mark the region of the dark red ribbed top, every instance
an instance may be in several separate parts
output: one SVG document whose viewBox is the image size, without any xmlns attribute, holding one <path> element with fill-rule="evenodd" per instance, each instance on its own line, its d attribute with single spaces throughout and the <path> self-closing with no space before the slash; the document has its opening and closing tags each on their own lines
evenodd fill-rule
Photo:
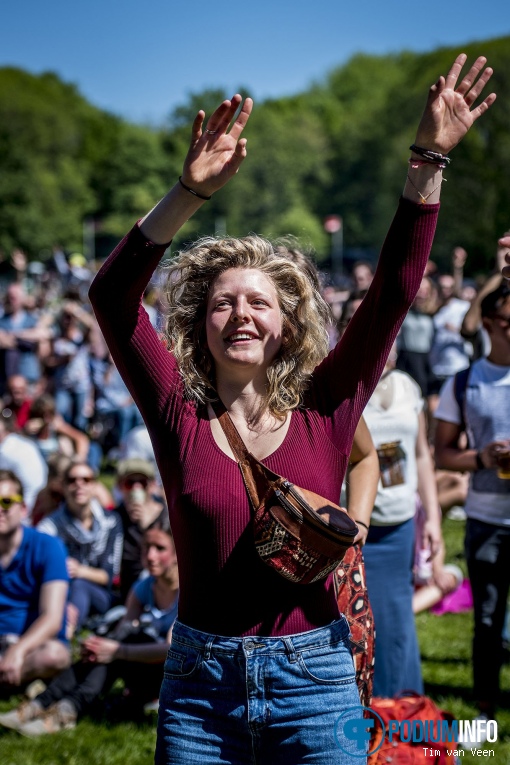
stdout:
<svg viewBox="0 0 510 765">
<path fill-rule="evenodd" d="M 136 225 L 114 250 L 97 275 L 90 290 L 90 298 L 111 353 L 147 424 L 166 492 L 179 563 L 180 579 L 179 618 L 183 623 L 203 631 L 226 636 L 293 634 L 322 626 L 339 617 L 331 578 L 308 586 L 289 583 L 260 562 L 253 545 L 249 504 L 238 465 L 221 451 L 213 439 L 206 411 L 185 400 L 175 359 L 155 332 L 141 303 L 143 292 L 166 248 L 146 241 Z M 401 323 L 419 287 L 435 231 L 438 205 L 418 205 L 402 199 L 387 237 L 372 286 L 339 344 L 314 371 L 304 406 L 292 412 L 289 431 L 282 445 L 264 461 L 269 468 L 292 481 L 337 503 L 357 422 L 375 387 Z"/>
</svg>

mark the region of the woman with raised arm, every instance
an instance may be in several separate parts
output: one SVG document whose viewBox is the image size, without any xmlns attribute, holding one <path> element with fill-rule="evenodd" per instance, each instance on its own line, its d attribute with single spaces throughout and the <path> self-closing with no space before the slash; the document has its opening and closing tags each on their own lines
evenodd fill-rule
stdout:
<svg viewBox="0 0 510 765">
<path fill-rule="evenodd" d="M 444 158 L 495 99 L 494 94 L 472 108 L 492 72 L 480 57 L 457 86 L 465 55 L 431 89 L 417 134 L 404 195 L 383 247 L 377 272 L 365 299 L 338 345 L 329 354 L 320 296 L 295 264 L 277 254 L 270 243 L 258 237 L 203 239 L 177 256 L 169 271 L 166 346 L 156 334 L 141 303 L 143 291 L 171 239 L 192 214 L 235 175 L 246 155 L 246 139 L 241 137 L 253 104 L 237 95 L 221 104 L 204 125 L 204 112 L 197 113 L 181 178 L 162 201 L 123 239 L 97 275 L 89 294 L 110 351 L 148 426 L 167 497 L 180 570 L 180 602 L 161 691 L 156 758 L 158 765 L 180 765 L 188 762 L 289 765 L 305 762 L 320 765 L 360 763 L 361 735 L 348 739 L 337 719 L 346 710 L 355 708 L 354 718 L 361 717 L 346 621 L 338 612 L 331 576 L 303 585 L 290 580 L 263 562 L 254 545 L 255 514 L 250 510 L 256 480 L 246 480 L 246 464 L 259 460 L 260 474 L 270 472 L 321 496 L 332 506 L 338 498 L 357 422 L 382 372 L 393 340 L 420 284 L 434 235 Z M 232 427 L 249 455 L 246 463 L 234 459 Z"/>
</svg>

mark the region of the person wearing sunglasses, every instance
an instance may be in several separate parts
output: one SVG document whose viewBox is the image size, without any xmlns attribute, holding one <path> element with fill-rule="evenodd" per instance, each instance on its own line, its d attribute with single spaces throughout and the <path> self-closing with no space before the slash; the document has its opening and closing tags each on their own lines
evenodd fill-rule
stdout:
<svg viewBox="0 0 510 765">
<path fill-rule="evenodd" d="M 37 678 L 50 678 L 70 664 L 70 652 L 65 636 L 64 613 L 68 584 L 64 547 L 61 542 L 24 525 L 27 510 L 24 502 L 21 482 L 12 471 L 0 470 L 0 690 L 14 689 Z"/>
<path fill-rule="evenodd" d="M 467 515 L 465 549 L 474 602 L 474 625 L 473 658 L 474 690 L 481 716 L 491 720 L 494 716 L 499 692 L 499 675 L 502 662 L 502 633 L 510 582 L 508 560 L 510 553 L 510 470 L 504 468 L 504 458 L 510 459 L 510 304 L 510 286 L 504 279 L 502 284 L 482 300 L 480 309 L 483 325 L 490 338 L 491 350 L 487 358 L 480 358 L 466 371 L 462 386 L 458 375 L 445 382 L 435 414 L 437 421 L 435 455 L 438 466 L 448 470 L 469 471 L 471 476 L 465 509 Z M 468 437 L 467 448 L 458 442 L 463 431 Z"/>
<path fill-rule="evenodd" d="M 96 477 L 91 467 L 85 462 L 73 461 L 64 473 L 63 480 L 64 503 L 56 511 L 45 518 L 36 527 L 47 534 L 60 537 L 68 551 L 67 566 L 70 579 L 69 602 L 74 608 L 69 609 L 70 619 L 72 613 L 73 628 L 77 630 L 81 628 L 89 615 L 93 613 L 105 613 L 112 604 L 111 586 L 113 578 L 119 574 L 122 549 L 122 523 L 117 513 L 105 511 L 95 496 Z"/>
<path fill-rule="evenodd" d="M 124 536 L 120 576 L 120 592 L 122 603 L 126 598 L 130 589 L 143 571 L 142 554 L 143 534 L 155 525 L 162 528 L 169 527 L 168 511 L 155 482 L 155 467 L 149 462 L 140 458 L 132 458 L 120 461 L 117 470 L 117 489 L 121 497 L 121 503 L 115 508 L 122 522 Z"/>
</svg>

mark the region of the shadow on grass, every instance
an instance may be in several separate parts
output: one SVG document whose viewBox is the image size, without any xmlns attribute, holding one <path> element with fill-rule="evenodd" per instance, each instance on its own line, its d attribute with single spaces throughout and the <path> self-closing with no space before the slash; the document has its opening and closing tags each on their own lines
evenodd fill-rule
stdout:
<svg viewBox="0 0 510 765">
<path fill-rule="evenodd" d="M 429 682 L 424 682 L 425 694 L 429 696 L 434 700 L 440 697 L 451 696 L 460 697 L 464 702 L 472 704 L 474 700 L 471 688 L 467 686 L 457 685 L 451 683 L 445 684 Z"/>
<path fill-rule="evenodd" d="M 435 655 L 427 655 L 426 651 L 421 651 L 421 656 L 422 662 L 427 662 L 431 664 L 436 664 L 441 666 L 448 665 L 465 665 L 467 661 L 463 658 L 455 657 L 438 657 Z"/>
</svg>

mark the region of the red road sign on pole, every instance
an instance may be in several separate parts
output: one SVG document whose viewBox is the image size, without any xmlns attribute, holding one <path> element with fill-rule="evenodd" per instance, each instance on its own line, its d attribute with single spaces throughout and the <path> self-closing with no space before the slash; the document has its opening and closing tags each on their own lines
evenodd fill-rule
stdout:
<svg viewBox="0 0 510 765">
<path fill-rule="evenodd" d="M 337 232 L 341 230 L 342 226 L 342 218 L 337 215 L 329 215 L 324 218 L 323 224 L 325 232 L 332 234 Z"/>
</svg>

